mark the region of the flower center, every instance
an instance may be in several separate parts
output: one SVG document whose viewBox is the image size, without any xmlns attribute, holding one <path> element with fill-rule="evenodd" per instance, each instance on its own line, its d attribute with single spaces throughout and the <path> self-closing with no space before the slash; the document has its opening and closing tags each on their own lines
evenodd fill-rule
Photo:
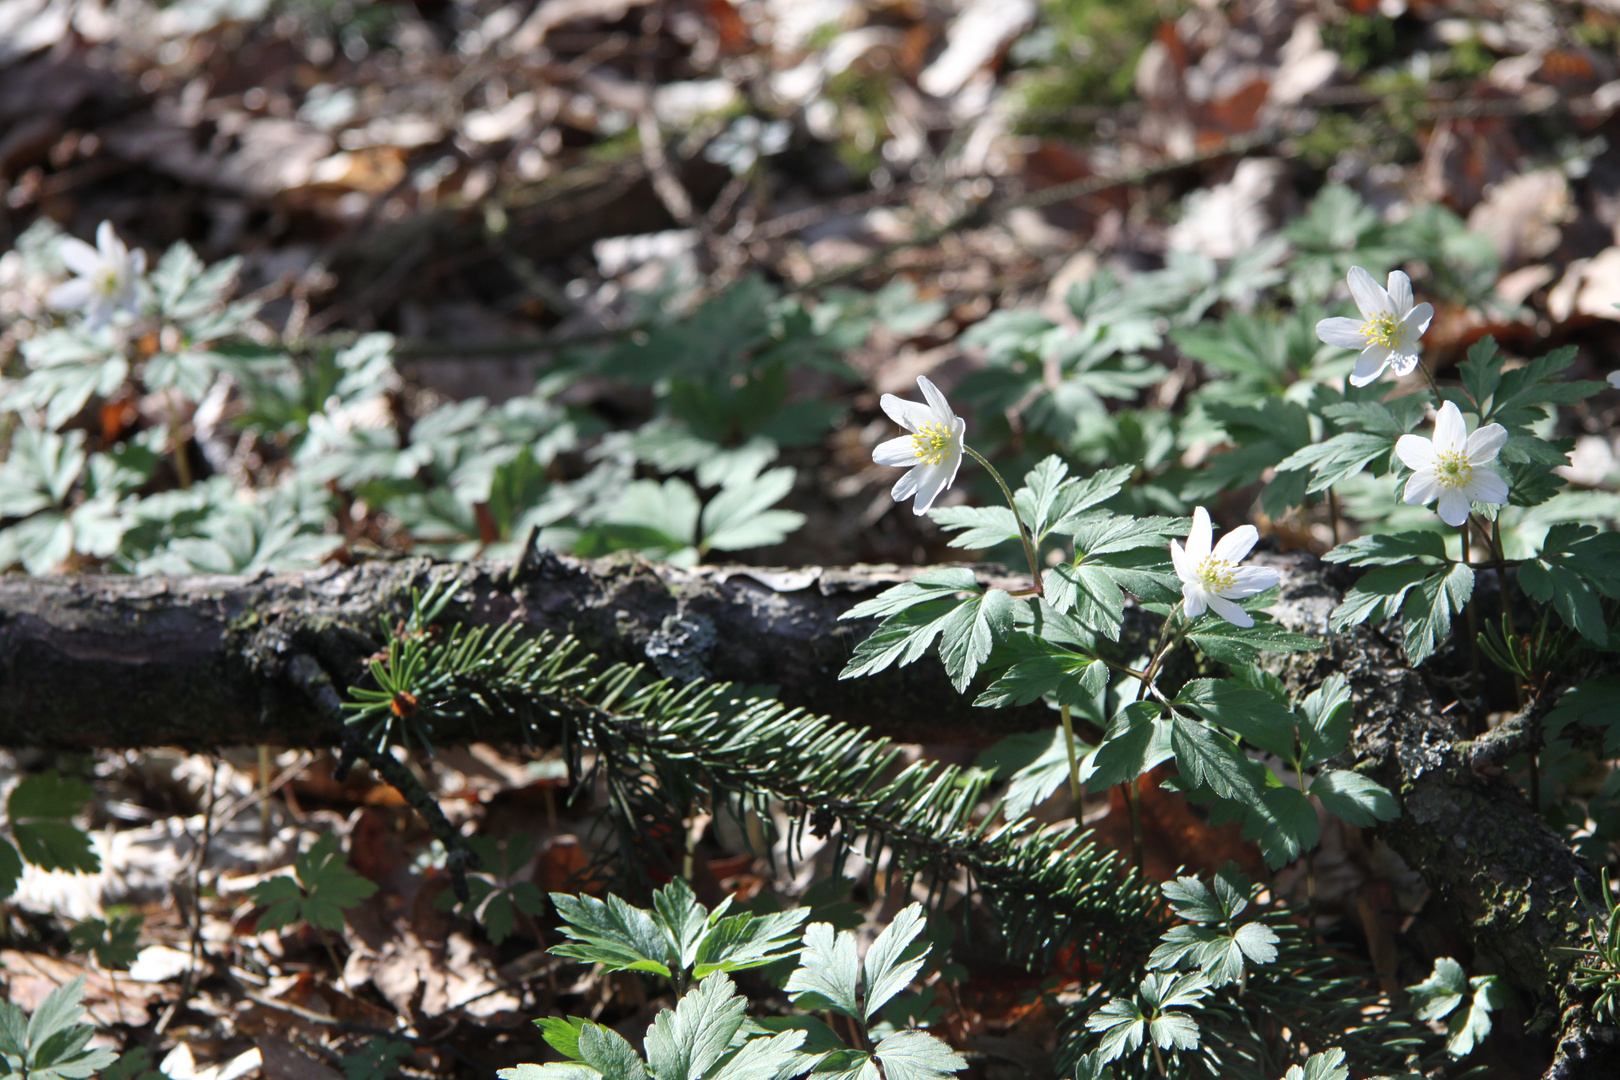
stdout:
<svg viewBox="0 0 1620 1080">
<path fill-rule="evenodd" d="M 97 294 L 104 297 L 110 297 L 116 295 L 120 289 L 120 280 L 121 276 L 117 268 L 108 266 L 100 269 L 94 276 L 92 287 Z"/>
<path fill-rule="evenodd" d="M 1232 589 L 1236 581 L 1233 564 L 1212 555 L 1205 558 L 1198 566 L 1197 577 L 1204 586 L 1213 592 L 1220 593 Z"/>
<path fill-rule="evenodd" d="M 1399 344 L 1402 338 L 1401 322 L 1391 313 L 1384 313 L 1367 319 L 1362 325 L 1359 333 L 1370 342 L 1391 348 Z"/>
<path fill-rule="evenodd" d="M 1439 452 L 1434 468 L 1437 481 L 1444 488 L 1466 487 L 1472 480 L 1474 467 L 1460 449 Z"/>
<path fill-rule="evenodd" d="M 937 466 L 949 458 L 954 450 L 954 440 L 950 432 L 940 423 L 930 422 L 922 426 L 911 438 L 914 454 L 922 463 L 933 466 Z"/>
</svg>

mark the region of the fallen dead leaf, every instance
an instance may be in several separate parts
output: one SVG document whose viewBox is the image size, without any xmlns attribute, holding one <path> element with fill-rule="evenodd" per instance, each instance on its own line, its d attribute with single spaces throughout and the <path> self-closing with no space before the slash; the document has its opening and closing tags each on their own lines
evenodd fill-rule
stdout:
<svg viewBox="0 0 1620 1080">
<path fill-rule="evenodd" d="M 1496 248 L 1504 270 L 1511 270 L 1549 255 L 1559 246 L 1563 225 L 1575 219 L 1576 211 L 1568 182 L 1561 168 L 1544 168 L 1520 174 L 1493 185 L 1486 192 L 1485 199 L 1468 214 L 1467 223 L 1470 231 L 1488 237 Z"/>
<path fill-rule="evenodd" d="M 166 992 L 162 986 L 117 977 L 99 969 L 38 953 L 5 950 L 0 952 L 0 966 L 4 971 L 7 988 L 6 999 L 30 1013 L 37 1009 L 51 992 L 81 976 L 85 978 L 84 1006 L 92 1021 L 99 1026 L 119 1023 L 140 1027 L 151 1020 L 150 1005 Z"/>
</svg>

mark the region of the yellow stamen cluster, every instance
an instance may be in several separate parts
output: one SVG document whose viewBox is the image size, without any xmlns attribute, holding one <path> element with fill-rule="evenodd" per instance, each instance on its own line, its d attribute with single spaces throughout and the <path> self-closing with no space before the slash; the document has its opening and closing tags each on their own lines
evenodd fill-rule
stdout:
<svg viewBox="0 0 1620 1080">
<path fill-rule="evenodd" d="M 120 275 L 117 269 L 113 267 L 103 267 L 98 272 L 93 280 L 93 288 L 98 295 L 111 296 L 119 292 L 121 284 Z"/>
<path fill-rule="evenodd" d="M 1471 483 L 1474 467 L 1461 450 L 1450 450 L 1438 453 L 1434 468 L 1437 482 L 1441 487 L 1448 488 L 1465 487 Z"/>
<path fill-rule="evenodd" d="M 1367 319 L 1360 328 L 1360 332 L 1367 341 L 1392 349 L 1401 341 L 1402 335 L 1401 322 L 1391 313 L 1384 313 Z"/>
<path fill-rule="evenodd" d="M 1212 592 L 1221 593 L 1232 589 L 1236 582 L 1233 564 L 1210 555 L 1200 563 L 1197 572 L 1198 580 Z"/>
<path fill-rule="evenodd" d="M 911 438 L 914 454 L 921 463 L 932 466 L 941 464 L 949 458 L 954 449 L 954 441 L 950 432 L 941 423 L 931 422 L 922 426 Z"/>
</svg>

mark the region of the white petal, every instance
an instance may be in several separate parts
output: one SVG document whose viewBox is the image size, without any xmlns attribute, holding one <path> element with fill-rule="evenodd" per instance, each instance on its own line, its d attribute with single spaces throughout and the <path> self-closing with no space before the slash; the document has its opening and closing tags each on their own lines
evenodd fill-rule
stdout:
<svg viewBox="0 0 1620 1080">
<path fill-rule="evenodd" d="M 1403 318 L 1413 310 L 1414 295 L 1409 276 L 1399 270 L 1392 270 L 1388 276 L 1388 291 L 1395 314 Z"/>
<path fill-rule="evenodd" d="M 1417 471 L 1408 481 L 1405 489 L 1404 502 L 1409 505 L 1425 505 L 1435 499 L 1439 491 L 1437 474 L 1431 470 L 1426 469 Z"/>
<path fill-rule="evenodd" d="M 1188 582 L 1194 579 L 1194 566 L 1188 559 L 1184 550 L 1178 540 L 1173 539 L 1169 542 L 1173 565 L 1178 576 L 1183 582 Z"/>
<path fill-rule="evenodd" d="M 1503 477 L 1493 471 L 1486 469 L 1478 469 L 1473 475 L 1470 482 L 1465 489 L 1466 496 L 1473 502 L 1491 503 L 1500 505 L 1508 502 L 1509 492 L 1509 485 Z"/>
<path fill-rule="evenodd" d="M 1416 368 L 1419 361 L 1419 353 L 1416 347 L 1408 341 L 1400 348 L 1391 350 L 1389 361 L 1390 366 L 1397 376 L 1403 377 L 1412 373 Z"/>
<path fill-rule="evenodd" d="M 1443 490 L 1440 494 L 1437 509 L 1440 517 L 1447 524 L 1454 527 L 1460 527 L 1468 518 L 1471 508 L 1471 500 L 1464 490 L 1454 487 Z"/>
<path fill-rule="evenodd" d="M 1452 401 L 1446 401 L 1441 406 L 1436 417 L 1433 442 L 1437 451 L 1443 453 L 1449 451 L 1461 450 L 1465 446 L 1468 435 L 1466 423 L 1459 408 Z"/>
<path fill-rule="evenodd" d="M 1464 451 L 1469 463 L 1477 466 L 1495 459 L 1508 437 L 1508 433 L 1502 425 L 1493 423 L 1480 428 L 1467 438 Z"/>
<path fill-rule="evenodd" d="M 75 274 L 86 276 L 90 276 L 99 272 L 103 265 L 103 260 L 97 249 L 75 237 L 64 237 L 59 241 L 58 254 L 65 266 Z"/>
<path fill-rule="evenodd" d="M 131 274 L 135 277 L 139 277 L 145 273 L 146 267 L 146 251 L 138 249 L 130 253 L 129 265 Z"/>
<path fill-rule="evenodd" d="M 1429 439 L 1416 435 L 1408 434 L 1403 436 L 1397 441 L 1395 449 L 1400 460 L 1410 468 L 1420 471 L 1432 469 L 1437 459 L 1436 445 Z"/>
<path fill-rule="evenodd" d="M 946 459 L 949 466 L 949 475 L 946 482 L 947 487 L 952 485 L 964 456 L 963 451 L 964 444 L 958 430 L 951 455 Z M 959 420 L 959 424 L 964 423 Z"/>
<path fill-rule="evenodd" d="M 911 497 L 918 489 L 922 474 L 926 466 L 919 465 L 906 473 L 899 479 L 891 490 L 891 496 L 895 502 L 902 502 Z"/>
<path fill-rule="evenodd" d="M 1402 329 L 1413 341 L 1425 332 L 1433 317 L 1434 311 L 1432 304 L 1426 302 L 1415 305 L 1402 319 Z"/>
<path fill-rule="evenodd" d="M 1349 380 L 1353 386 L 1364 386 L 1376 380 L 1388 366 L 1391 350 L 1386 346 L 1374 343 L 1368 345 L 1358 358 Z"/>
<path fill-rule="evenodd" d="M 1345 316 L 1320 320 L 1316 326 L 1316 333 L 1319 340 L 1336 347 L 1362 349 L 1367 343 L 1360 329 L 1362 322 Z"/>
<path fill-rule="evenodd" d="M 1210 597 L 1206 589 L 1199 584 L 1188 582 L 1183 585 L 1184 602 L 1183 607 L 1185 615 L 1189 618 L 1196 618 L 1202 615 L 1207 608 Z"/>
<path fill-rule="evenodd" d="M 1212 527 L 1210 518 L 1205 508 L 1198 506 L 1194 511 L 1191 530 L 1187 538 L 1185 550 L 1191 564 L 1195 566 L 1203 562 L 1211 554 L 1212 534 Z"/>
<path fill-rule="evenodd" d="M 97 246 L 105 260 L 118 264 L 123 264 L 129 251 L 117 234 L 110 220 L 104 220 L 97 229 Z"/>
<path fill-rule="evenodd" d="M 928 405 L 935 415 L 935 419 L 943 424 L 949 429 L 956 418 L 944 394 L 925 376 L 919 376 L 918 381 Z"/>
<path fill-rule="evenodd" d="M 872 457 L 876 464 L 893 467 L 908 467 L 918 463 L 912 436 L 902 436 L 881 443 L 874 449 Z"/>
<path fill-rule="evenodd" d="M 1258 539 L 1257 529 L 1252 525 L 1246 524 L 1229 531 L 1214 547 L 1213 554 L 1216 559 L 1235 564 L 1247 556 Z"/>
<path fill-rule="evenodd" d="M 93 297 L 90 303 L 85 310 L 84 327 L 89 330 L 97 330 L 109 324 L 117 310 L 115 305 L 100 297 Z"/>
<path fill-rule="evenodd" d="M 1358 266 L 1354 266 L 1348 271 L 1347 280 L 1352 296 L 1363 315 L 1368 318 L 1392 312 L 1393 308 L 1389 294 L 1366 270 Z"/>
<path fill-rule="evenodd" d="M 1254 625 L 1254 618 L 1236 603 L 1217 595 L 1211 594 L 1208 599 L 1209 607 L 1217 614 L 1230 623 L 1241 628 L 1248 628 Z"/>
<path fill-rule="evenodd" d="M 76 277 L 53 288 L 47 298 L 49 305 L 57 310 L 68 310 L 82 308 L 91 301 L 93 290 L 91 279 L 87 277 Z"/>
<path fill-rule="evenodd" d="M 1280 583 L 1280 574 L 1275 568 L 1265 567 L 1239 567 L 1232 572 L 1233 584 L 1230 588 L 1221 590 L 1219 594 L 1232 600 L 1254 595 L 1276 586 Z"/>
<path fill-rule="evenodd" d="M 910 431 L 915 432 L 928 423 L 934 422 L 935 418 L 928 407 L 920 403 L 909 401 L 892 394 L 886 394 L 879 400 L 883 411 L 895 422 Z"/>
<path fill-rule="evenodd" d="M 1606 377 L 1611 386 L 1620 390 L 1620 371 L 1609 373 Z"/>
<path fill-rule="evenodd" d="M 919 479 L 918 491 L 914 500 L 914 514 L 921 515 L 928 510 L 939 494 L 948 487 L 952 478 L 951 472 L 943 464 L 939 466 L 922 466 L 917 470 L 923 474 Z"/>
</svg>

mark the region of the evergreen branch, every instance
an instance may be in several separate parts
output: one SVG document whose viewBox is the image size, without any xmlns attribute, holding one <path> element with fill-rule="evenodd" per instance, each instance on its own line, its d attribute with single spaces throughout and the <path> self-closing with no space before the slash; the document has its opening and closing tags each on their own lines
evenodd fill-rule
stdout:
<svg viewBox="0 0 1620 1080">
<path fill-rule="evenodd" d="M 1111 852 L 1100 849 L 1083 829 L 1040 831 L 1026 820 L 994 831 L 972 819 L 987 795 L 988 776 L 932 762 L 916 762 L 891 776 L 899 752 L 890 741 L 768 699 L 742 696 L 732 684 L 647 679 L 639 666 L 618 664 L 599 670 L 573 639 L 545 634 L 519 641 L 514 629 L 452 628 L 417 654 L 421 663 L 391 666 L 408 653 L 401 641 L 434 638 L 430 627 L 401 624 L 391 636 L 387 657 L 371 665 L 377 687 L 353 688 L 344 709 L 376 737 L 398 731 L 396 701 L 404 694 L 412 703 L 410 722 L 426 740 L 434 716 L 474 722 L 517 719 L 530 745 L 562 744 L 581 788 L 602 769 L 620 856 L 640 878 L 652 864 L 667 872 L 679 868 L 667 849 L 682 836 L 683 820 L 703 803 L 726 802 L 763 813 L 776 799 L 821 836 L 836 830 L 840 858 L 864 835 L 870 862 L 886 847 L 894 851 L 893 873 L 906 880 L 924 872 L 940 880 L 965 870 L 999 914 L 1013 956 L 1041 962 L 1068 948 L 1082 948 L 1108 972 L 1132 973 L 1165 925 L 1156 892 Z"/>
</svg>

